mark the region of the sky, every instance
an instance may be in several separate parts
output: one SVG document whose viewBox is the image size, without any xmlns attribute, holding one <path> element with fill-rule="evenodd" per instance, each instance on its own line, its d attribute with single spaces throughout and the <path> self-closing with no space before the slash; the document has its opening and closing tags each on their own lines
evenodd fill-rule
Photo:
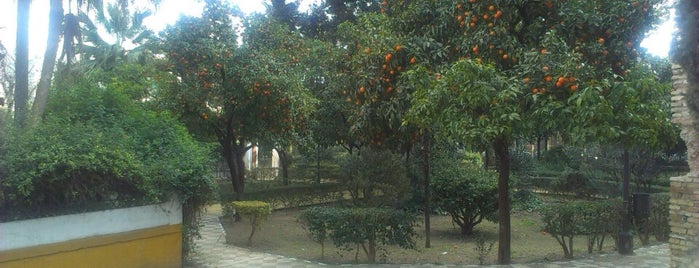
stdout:
<svg viewBox="0 0 699 268">
<path fill-rule="evenodd" d="M 156 13 L 145 21 L 146 26 L 157 32 L 163 29 L 169 24 L 174 24 L 180 15 L 198 16 L 201 12 L 203 4 L 192 0 L 163 0 Z M 31 60 L 38 62 L 43 53 L 46 44 L 48 8 L 48 1 L 33 1 L 31 8 L 30 19 L 30 46 L 29 51 Z M 0 11 L 0 41 L 12 54 L 14 50 L 16 21 L 16 1 L 8 0 L 1 0 L 4 2 Z M 640 44 L 652 54 L 663 57 L 667 56 L 674 31 L 674 24 L 673 20 L 668 20 Z M 264 0 L 231 0 L 232 3 L 239 6 L 244 13 L 265 12 Z M 307 8 L 309 5 L 318 0 L 301 0 L 301 8 Z"/>
</svg>

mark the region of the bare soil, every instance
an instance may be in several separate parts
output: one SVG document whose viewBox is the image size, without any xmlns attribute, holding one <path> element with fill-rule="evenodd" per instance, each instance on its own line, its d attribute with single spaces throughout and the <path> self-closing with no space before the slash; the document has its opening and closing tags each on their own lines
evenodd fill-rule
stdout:
<svg viewBox="0 0 699 268">
<path fill-rule="evenodd" d="M 289 257 L 332 264 L 345 263 L 366 263 L 366 257 L 361 249 L 344 250 L 333 245 L 331 240 L 326 242 L 324 258 L 321 257 L 321 245 L 312 240 L 297 218 L 300 209 L 275 210 L 263 227 L 254 234 L 251 247 L 247 247 L 247 239 L 251 230 L 251 225 L 246 219 L 236 222 L 230 218 L 222 217 L 222 222 L 227 234 L 227 242 L 236 246 L 244 247 L 254 251 L 271 253 Z M 484 264 L 495 264 L 497 259 L 497 223 L 485 221 L 475 227 L 475 235 L 468 237 L 461 236 L 458 226 L 453 225 L 449 216 L 431 216 L 431 248 L 425 248 L 423 219 L 420 219 L 416 230 L 419 236 L 416 240 L 418 250 L 408 250 L 392 246 L 387 247 L 377 255 L 377 261 L 395 264 L 455 264 L 459 265 L 480 264 L 476 248 L 477 244 L 475 237 L 480 235 L 485 238 L 485 246 L 493 243 L 492 249 L 487 256 Z M 525 263 L 563 260 L 562 248 L 552 236 L 541 232 L 541 223 L 537 213 L 517 212 L 512 214 L 512 263 Z M 575 258 L 587 255 L 586 237 L 579 236 L 574 239 Z M 613 251 L 614 242 L 611 237 L 607 237 L 604 252 Z"/>
</svg>

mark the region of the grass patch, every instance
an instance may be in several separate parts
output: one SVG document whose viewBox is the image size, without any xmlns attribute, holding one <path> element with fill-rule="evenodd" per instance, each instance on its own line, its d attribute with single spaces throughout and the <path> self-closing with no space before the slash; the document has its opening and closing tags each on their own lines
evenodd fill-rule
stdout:
<svg viewBox="0 0 699 268">
<path fill-rule="evenodd" d="M 256 233 L 255 242 L 251 247 L 246 247 L 247 239 L 251 227 L 244 222 L 236 222 L 228 218 L 221 218 L 227 234 L 226 238 L 228 243 L 255 251 L 270 253 L 307 260 L 333 264 L 342 263 L 363 263 L 365 259 L 360 248 L 358 262 L 355 258 L 357 250 L 347 251 L 334 247 L 331 242 L 326 243 L 325 258 L 321 260 L 321 245 L 313 241 L 296 219 L 301 209 L 286 209 L 273 212 L 263 228 Z M 436 264 L 475 265 L 479 264 L 476 238 L 481 235 L 487 243 L 495 242 L 495 246 L 485 260 L 485 264 L 495 264 L 497 257 L 497 223 L 485 222 L 475 227 L 475 235 L 467 237 L 462 236 L 458 227 L 452 224 L 450 216 L 433 216 L 431 220 L 432 248 L 424 248 L 424 227 L 420 226 L 416 227 L 418 235 L 417 244 L 419 250 L 408 250 L 393 246 L 385 248 L 384 258 L 378 258 L 379 262 L 398 264 Z M 541 232 L 539 214 L 534 212 L 517 212 L 512 214 L 512 257 L 514 263 L 524 263 L 563 260 L 562 250 L 553 237 Z M 586 256 L 585 238 L 579 235 L 575 240 L 576 257 Z M 605 244 L 604 252 L 612 252 L 613 241 Z"/>
</svg>

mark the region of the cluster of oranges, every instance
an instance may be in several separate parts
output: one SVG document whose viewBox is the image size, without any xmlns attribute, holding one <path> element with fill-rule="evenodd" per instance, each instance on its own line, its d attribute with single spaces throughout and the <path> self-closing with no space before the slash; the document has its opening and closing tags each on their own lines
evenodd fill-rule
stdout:
<svg viewBox="0 0 699 268">
<path fill-rule="evenodd" d="M 459 2 L 456 6 L 456 12 L 455 16 L 457 21 L 461 27 L 465 27 L 468 25 L 469 28 L 475 28 L 479 21 L 484 21 L 490 29 L 494 27 L 494 21 L 501 18 L 504 14 L 502 10 L 497 9 L 494 5 L 489 5 L 486 10 L 482 14 L 474 11 L 464 10 L 464 5 Z M 494 31 L 490 31 L 490 35 L 494 35 L 496 33 Z M 469 3 L 474 3 L 477 1 L 470 0 Z"/>
<path fill-rule="evenodd" d="M 372 78 L 365 84 L 358 87 L 353 99 L 346 90 L 341 93 L 346 96 L 346 101 L 351 103 L 352 101 L 356 107 L 364 100 L 378 101 L 379 96 L 376 94 L 369 94 L 371 88 L 382 88 L 386 95 L 395 92 L 394 83 L 396 77 L 405 69 L 404 65 L 408 63 L 413 64 L 417 64 L 417 59 L 413 57 L 408 58 L 402 45 L 397 44 L 388 52 L 382 55 L 383 59 L 378 77 Z M 371 57 L 372 50 L 370 47 L 366 47 L 360 50 Z"/>
<path fill-rule="evenodd" d="M 551 75 L 547 74 L 542 79 L 544 83 L 540 84 L 532 88 L 532 94 L 547 94 L 547 88 L 552 82 L 556 89 L 562 89 L 566 88 L 570 90 L 570 92 L 574 92 L 578 90 L 579 86 L 576 82 L 576 78 L 573 76 L 559 76 L 555 81 Z M 523 80 L 525 84 L 529 84 L 532 80 L 528 77 L 525 77 Z"/>
<path fill-rule="evenodd" d="M 496 37 L 502 28 L 498 27 L 499 21 L 505 16 L 506 12 L 495 5 L 479 4 L 477 0 L 469 0 L 468 3 L 457 3 L 454 16 L 460 27 L 464 29 L 464 35 L 469 31 L 484 31 L 489 37 Z M 487 57 L 506 65 L 517 61 L 517 59 L 508 53 L 505 48 L 498 45 L 502 42 L 490 39 L 491 40 L 484 40 L 486 44 L 481 43 L 480 46 L 477 44 L 473 45 L 470 49 L 471 54 L 480 62 L 483 53 L 489 54 Z"/>
</svg>

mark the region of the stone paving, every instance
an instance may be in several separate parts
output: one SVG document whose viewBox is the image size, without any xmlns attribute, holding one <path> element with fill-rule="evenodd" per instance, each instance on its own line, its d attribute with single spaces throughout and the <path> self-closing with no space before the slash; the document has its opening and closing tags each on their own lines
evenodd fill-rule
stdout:
<svg viewBox="0 0 699 268">
<path fill-rule="evenodd" d="M 303 268 L 328 267 L 350 267 L 354 268 L 375 267 L 401 267 L 408 268 L 431 267 L 483 267 L 475 265 L 421 265 L 405 264 L 343 265 L 330 265 L 265 253 L 255 252 L 242 248 L 229 245 L 225 243 L 225 233 L 218 219 L 220 208 L 211 206 L 203 216 L 202 220 L 201 239 L 197 240 L 197 252 L 188 267 L 195 268 L 257 267 L 264 268 L 280 267 Z M 643 268 L 664 268 L 669 267 L 670 257 L 668 244 L 661 244 L 648 247 L 635 249 L 633 255 L 625 256 L 614 254 L 604 254 L 589 258 L 566 261 L 538 263 L 516 264 L 504 266 L 491 266 L 495 267 L 524 268 L 564 268 L 602 267 Z"/>
</svg>

